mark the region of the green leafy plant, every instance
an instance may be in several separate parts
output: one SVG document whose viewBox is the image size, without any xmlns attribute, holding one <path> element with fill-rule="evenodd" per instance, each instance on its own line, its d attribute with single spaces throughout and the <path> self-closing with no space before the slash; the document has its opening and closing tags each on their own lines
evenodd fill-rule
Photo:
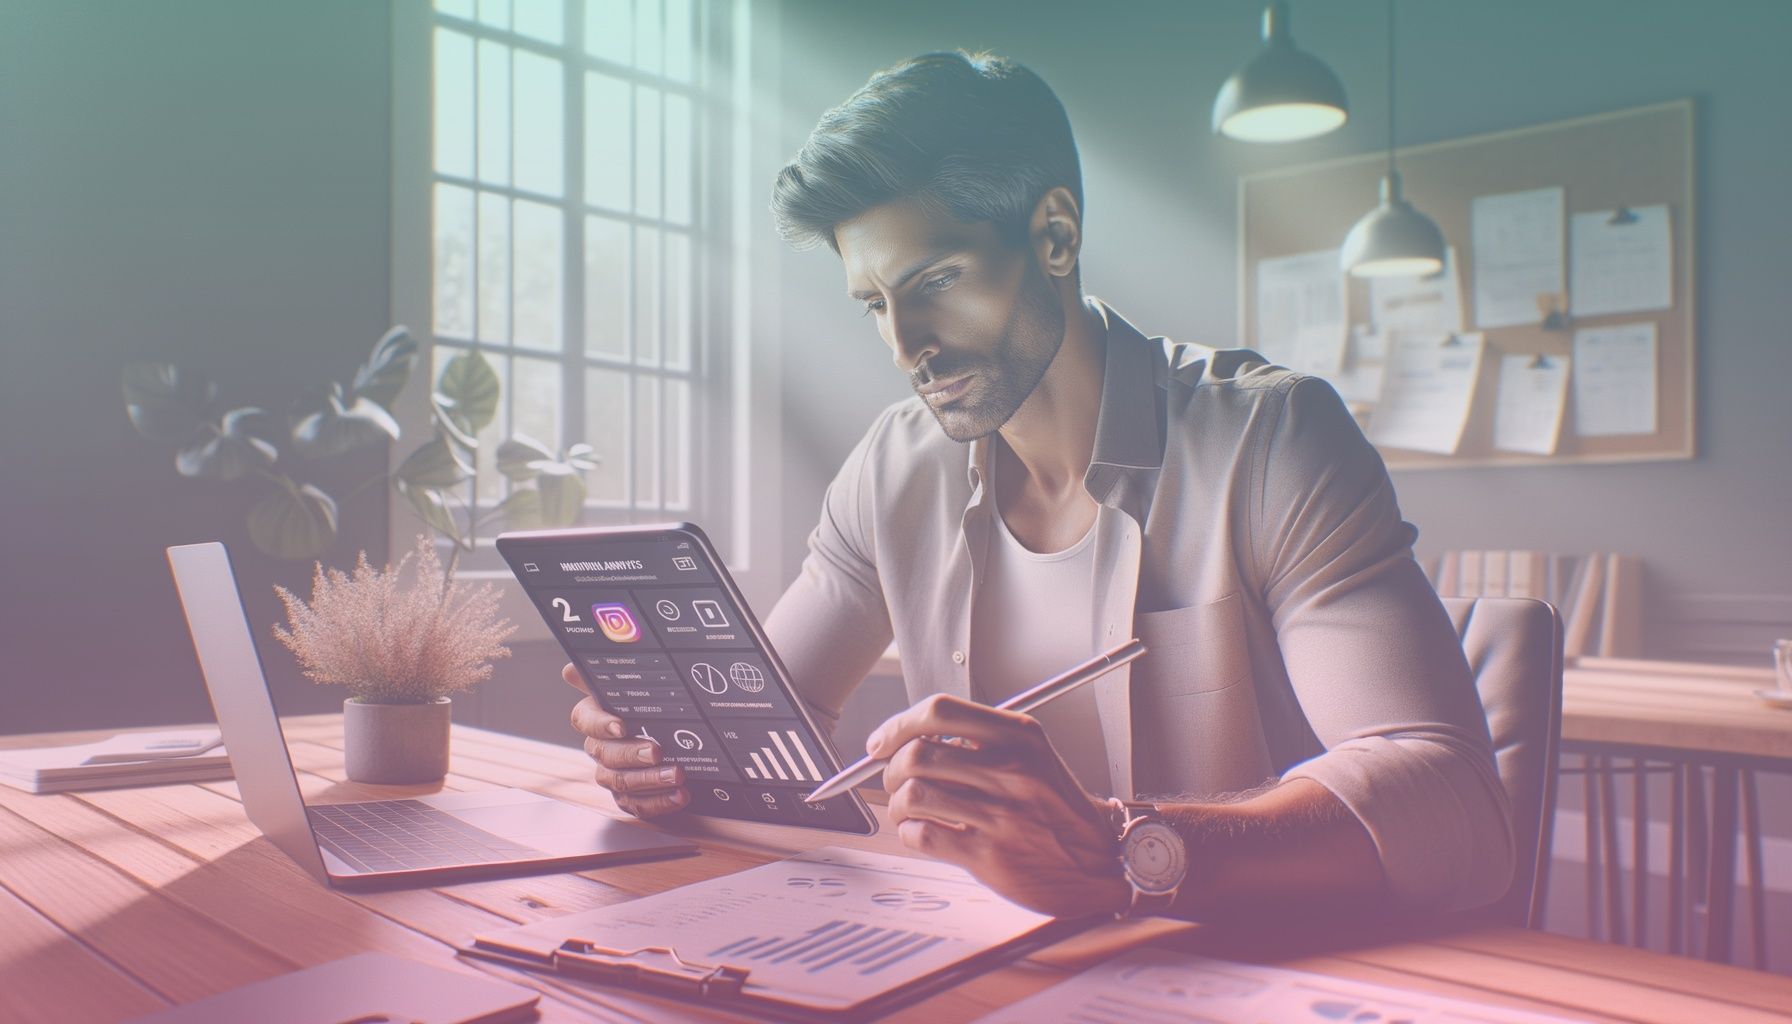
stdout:
<svg viewBox="0 0 1792 1024">
<path fill-rule="evenodd" d="M 252 543 L 275 558 L 299 560 L 316 559 L 334 542 L 338 531 L 338 500 L 309 478 L 316 465 L 361 448 L 398 441 L 402 430 L 390 410 L 414 371 L 419 346 L 400 325 L 381 337 L 349 383 L 332 382 L 316 399 L 284 418 L 257 407 L 226 408 L 218 401 L 215 383 L 203 373 L 170 363 L 136 363 L 124 368 L 123 389 L 126 412 L 137 431 L 147 438 L 176 445 L 175 468 L 183 478 L 249 482 L 265 492 L 248 513 L 247 524 Z M 559 452 L 520 432 L 502 441 L 495 454 L 496 469 L 510 482 L 510 494 L 498 505 L 480 510 L 465 497 L 477 488 L 478 435 L 494 421 L 501 401 L 501 382 L 485 356 L 471 349 L 446 361 L 430 396 L 432 436 L 390 471 L 356 485 L 349 494 L 386 480 L 430 529 L 456 547 L 448 569 L 451 576 L 462 552 L 472 550 L 481 531 L 498 522 L 520 529 L 569 525 L 577 521 L 586 495 L 584 474 L 598 465 L 591 446 L 576 443 Z"/>
</svg>

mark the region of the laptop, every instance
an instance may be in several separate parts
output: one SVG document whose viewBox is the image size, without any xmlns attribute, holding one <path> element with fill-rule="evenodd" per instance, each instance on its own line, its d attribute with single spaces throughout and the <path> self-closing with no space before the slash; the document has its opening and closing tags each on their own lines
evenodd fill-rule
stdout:
<svg viewBox="0 0 1792 1024">
<path fill-rule="evenodd" d="M 695 852 L 695 844 L 552 798 L 516 789 L 434 794 L 405 799 L 305 805 L 227 554 L 220 542 L 170 547 L 167 553 L 202 670 L 248 817 L 278 847 L 321 883 L 347 888 L 408 883 L 433 884 L 475 876 L 563 870 Z"/>
</svg>

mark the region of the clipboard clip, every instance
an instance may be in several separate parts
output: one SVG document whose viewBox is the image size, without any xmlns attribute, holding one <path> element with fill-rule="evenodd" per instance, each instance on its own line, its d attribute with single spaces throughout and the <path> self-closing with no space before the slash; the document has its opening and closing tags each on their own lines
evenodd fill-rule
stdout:
<svg viewBox="0 0 1792 1024">
<path fill-rule="evenodd" d="M 687 961 L 670 947 L 645 947 L 629 951 L 606 948 L 588 940 L 573 938 L 564 941 L 551 957 L 551 969 L 566 975 L 708 997 L 716 995 L 739 996 L 750 974 L 748 969 L 727 965 L 710 965 Z"/>
<path fill-rule="evenodd" d="M 1527 368 L 1532 369 L 1547 369 L 1552 368 L 1554 364 L 1550 361 L 1545 353 L 1541 352 L 1537 352 Z"/>
<path fill-rule="evenodd" d="M 1606 224 L 1613 226 L 1621 226 L 1637 223 L 1638 217 L 1626 206 L 1619 205 L 1613 212 Z"/>
</svg>

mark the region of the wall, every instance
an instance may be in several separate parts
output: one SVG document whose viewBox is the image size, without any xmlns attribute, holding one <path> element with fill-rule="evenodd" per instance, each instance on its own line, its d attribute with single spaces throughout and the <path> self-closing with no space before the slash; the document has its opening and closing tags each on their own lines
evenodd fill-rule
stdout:
<svg viewBox="0 0 1792 1024">
<path fill-rule="evenodd" d="M 305 584 L 309 567 L 274 564 L 249 548 L 242 517 L 255 495 L 239 487 L 178 480 L 170 448 L 136 436 L 123 412 L 119 372 L 128 360 L 171 360 L 211 368 L 226 402 L 285 408 L 298 384 L 347 377 L 388 324 L 389 15 L 384 4 L 342 0 L 289 4 L 189 0 L 144 4 L 11 0 L 0 6 L 0 441 L 0 589 L 0 733 L 209 720 L 210 712 L 161 549 L 170 544 L 222 539 L 231 546 L 255 623 L 276 619 L 271 583 Z M 342 506 L 346 534 L 327 558 L 341 565 L 360 547 L 385 558 L 385 495 L 375 486 Z M 282 707 L 321 709 L 341 699 L 298 678 L 280 647 L 263 644 Z M 341 486 L 383 471 L 384 455 L 374 452 L 332 469 L 323 480 Z"/>
</svg>

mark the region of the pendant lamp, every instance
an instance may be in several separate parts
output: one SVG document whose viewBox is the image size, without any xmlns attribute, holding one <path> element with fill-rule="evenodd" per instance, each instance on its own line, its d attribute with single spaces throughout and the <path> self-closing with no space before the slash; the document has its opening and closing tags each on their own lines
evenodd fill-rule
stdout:
<svg viewBox="0 0 1792 1024">
<path fill-rule="evenodd" d="M 1347 120 L 1347 103 L 1342 83 L 1324 62 L 1293 46 L 1288 5 L 1278 0 L 1265 8 L 1262 25 L 1264 50 L 1222 85 L 1213 106 L 1212 129 L 1215 133 L 1250 142 L 1281 142 L 1310 138 L 1336 129 Z"/>
<path fill-rule="evenodd" d="M 1388 106 L 1389 114 L 1388 169 L 1380 184 L 1380 205 L 1363 216 L 1349 231 L 1339 255 L 1342 268 L 1355 277 L 1422 277 L 1441 271 L 1446 253 L 1444 236 L 1435 223 L 1404 199 L 1395 160 L 1395 43 L 1394 0 L 1388 0 Z"/>
</svg>

